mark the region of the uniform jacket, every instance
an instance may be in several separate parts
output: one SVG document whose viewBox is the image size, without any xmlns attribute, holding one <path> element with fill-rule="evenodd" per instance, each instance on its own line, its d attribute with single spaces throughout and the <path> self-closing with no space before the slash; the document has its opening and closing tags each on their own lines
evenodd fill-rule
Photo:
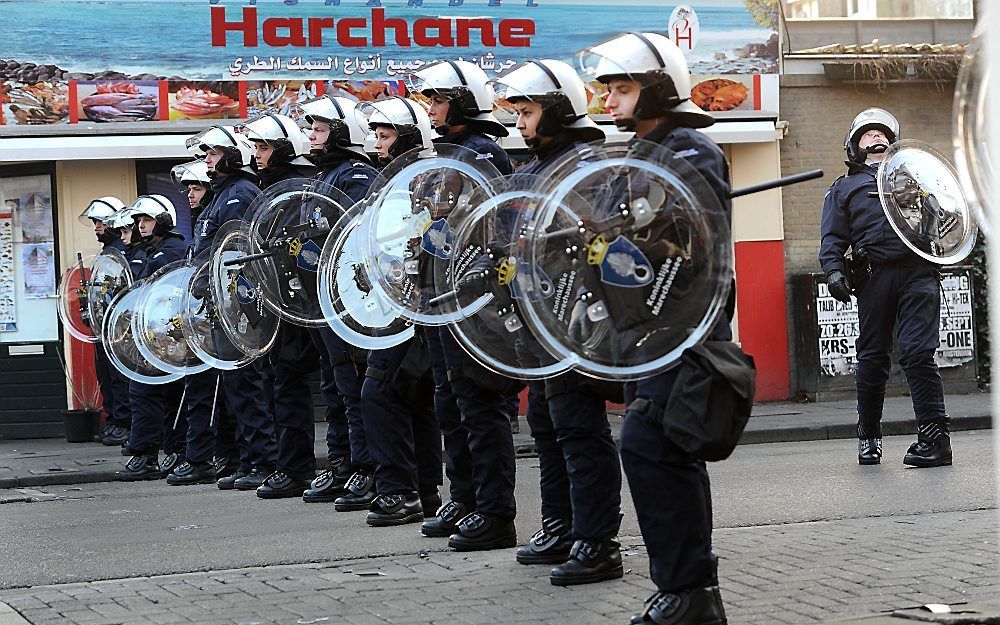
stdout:
<svg viewBox="0 0 1000 625">
<path fill-rule="evenodd" d="M 195 255 L 206 249 L 210 249 L 219 228 L 228 221 L 242 219 L 251 205 L 261 193 L 259 188 L 248 179 L 239 175 L 229 175 L 212 181 L 214 196 L 210 205 L 200 213 L 194 226 L 192 247 Z"/>
<path fill-rule="evenodd" d="M 356 156 L 352 157 L 345 153 L 342 160 L 331 159 L 327 161 L 316 161 L 322 170 L 316 174 L 316 178 L 344 192 L 355 203 L 361 200 L 367 193 L 371 185 L 378 177 L 378 171 L 371 164 Z"/>
<path fill-rule="evenodd" d="M 496 142 L 484 135 L 475 132 L 468 127 L 460 131 L 451 133 L 433 141 L 437 143 L 442 143 L 458 145 L 469 149 L 477 153 L 477 160 L 481 159 L 492 163 L 502 175 L 508 175 L 514 172 L 509 156 Z"/>
<path fill-rule="evenodd" d="M 146 279 L 161 268 L 172 262 L 183 259 L 186 254 L 188 246 L 184 242 L 184 236 L 177 231 L 169 231 L 161 238 L 148 244 L 140 243 L 137 247 L 144 248 L 144 256 L 137 272 L 134 272 L 134 279 Z"/>
<path fill-rule="evenodd" d="M 827 274 L 836 270 L 846 274 L 844 256 L 849 247 L 856 251 L 863 248 L 873 263 L 883 263 L 902 258 L 912 254 L 894 231 L 885 214 L 879 198 L 867 196 L 870 191 L 877 191 L 877 166 L 866 165 L 836 179 L 825 195 L 822 215 L 819 260 L 823 270 Z"/>
</svg>

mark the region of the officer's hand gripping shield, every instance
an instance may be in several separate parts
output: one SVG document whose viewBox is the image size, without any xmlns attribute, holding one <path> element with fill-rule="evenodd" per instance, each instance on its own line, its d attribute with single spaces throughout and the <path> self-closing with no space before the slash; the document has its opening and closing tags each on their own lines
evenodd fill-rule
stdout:
<svg viewBox="0 0 1000 625">
<path fill-rule="evenodd" d="M 269 351 L 276 339 L 280 319 L 265 303 L 262 295 L 263 289 L 258 276 L 244 260 L 250 255 L 251 246 L 248 228 L 243 222 L 233 220 L 222 225 L 215 238 L 208 266 L 210 292 L 201 296 L 209 299 L 214 307 L 213 323 L 216 329 L 221 328 L 229 342 L 249 360 L 262 356 Z M 221 336 L 213 335 L 217 354 L 238 367 L 242 359 L 238 355 L 228 353 L 228 348 Z M 193 300 L 189 299 L 189 307 L 194 305 Z"/>
<path fill-rule="evenodd" d="M 903 140 L 892 144 L 886 152 L 877 174 L 878 193 L 888 221 L 898 236 L 914 253 L 928 261 L 942 265 L 956 264 L 970 255 L 979 229 L 954 167 L 926 143 L 912 140 Z"/>
<path fill-rule="evenodd" d="M 78 254 L 77 260 L 65 269 L 60 279 L 58 287 L 58 315 L 65 328 L 70 335 L 80 341 L 87 343 L 93 343 L 100 340 L 100 325 L 91 322 L 89 299 L 92 267 L 96 259 L 95 255 L 82 256 Z"/>
<path fill-rule="evenodd" d="M 88 284 L 86 300 L 89 317 L 92 327 L 101 328 L 107 310 L 115 296 L 118 292 L 132 284 L 133 278 L 130 266 L 124 255 L 119 250 L 110 250 L 99 255 L 95 258 Z"/>
<path fill-rule="evenodd" d="M 199 359 L 215 368 L 223 370 L 232 370 L 247 364 L 256 358 L 256 354 L 248 355 L 234 344 L 226 333 L 212 289 L 212 264 L 213 250 L 205 250 L 192 261 L 193 270 L 183 293 L 181 307 L 181 329 L 189 346 Z M 237 225 L 241 222 L 232 222 Z"/>
<path fill-rule="evenodd" d="M 282 319 L 299 326 L 318 327 L 325 323 L 317 295 L 319 262 L 323 247 L 333 227 L 352 203 L 342 191 L 321 181 L 300 178 L 280 182 L 270 186 L 248 211 L 249 254 L 245 259 L 246 275 L 258 285 L 265 305 Z"/>
<path fill-rule="evenodd" d="M 452 215 L 454 252 L 448 262 L 435 263 L 436 292 L 440 293 L 432 304 L 454 319 L 448 327 L 462 348 L 481 365 L 499 374 L 518 379 L 539 379 L 550 377 L 568 369 L 571 363 L 565 358 L 557 359 L 540 344 L 523 320 L 523 299 L 551 297 L 554 293 L 553 283 L 543 275 L 539 275 L 540 290 L 523 289 L 521 285 L 530 285 L 530 280 L 519 276 L 532 270 L 516 256 L 518 238 L 522 227 L 543 201 L 544 196 L 532 190 L 534 186 L 540 186 L 542 181 L 532 176 L 519 175 L 496 181 L 491 186 L 501 192 L 494 194 L 492 190 L 478 192 L 472 196 L 467 209 Z"/>
<path fill-rule="evenodd" d="M 684 350 L 703 341 L 714 328 L 727 301 L 732 275 L 731 231 L 728 217 L 716 192 L 685 159 L 657 144 L 638 140 L 627 145 L 606 147 L 602 158 L 583 163 L 573 153 L 550 174 L 538 192 L 545 199 L 525 225 L 515 256 L 537 270 L 518 275 L 526 289 L 541 294 L 551 289 L 551 296 L 525 299 L 525 320 L 539 341 L 557 360 L 567 359 L 583 374 L 605 379 L 638 379 L 675 366 Z"/>
<path fill-rule="evenodd" d="M 107 310 L 101 330 L 101 341 L 110 362 L 118 371 L 131 380 L 151 385 L 164 384 L 175 381 L 183 377 L 182 373 L 164 371 L 149 361 L 140 351 L 134 333 L 134 319 L 141 301 L 145 295 L 149 283 L 145 280 L 139 280 L 122 290 L 115 296 Z"/>
<path fill-rule="evenodd" d="M 186 375 L 206 371 L 211 366 L 199 358 L 188 342 L 183 331 L 183 300 L 189 281 L 196 268 L 190 260 L 184 259 L 169 264 L 158 270 L 146 280 L 144 292 L 137 305 L 132 320 L 133 337 L 140 354 L 152 365 L 165 372 Z"/>
<path fill-rule="evenodd" d="M 320 261 L 319 284 L 319 301 L 325 320 L 334 332 L 346 342 L 362 349 L 385 349 L 402 343 L 414 335 L 413 325 L 400 316 L 398 309 L 392 305 L 381 285 L 370 280 L 362 244 L 362 214 L 376 196 L 369 196 L 347 211 L 335 226 L 324 246 Z"/>
<path fill-rule="evenodd" d="M 454 251 L 452 214 L 466 210 L 474 194 L 487 197 L 493 193 L 491 182 L 501 177 L 495 166 L 468 148 L 446 144 L 436 144 L 432 149 L 412 150 L 393 161 L 382 173 L 382 177 L 371 186 L 378 191 L 362 214 L 361 229 L 361 250 L 370 282 L 380 286 L 387 296 L 387 300 L 404 319 L 423 325 L 444 325 L 457 319 L 454 312 L 430 303 L 439 296 L 433 276 L 435 263 L 448 263 Z"/>
</svg>

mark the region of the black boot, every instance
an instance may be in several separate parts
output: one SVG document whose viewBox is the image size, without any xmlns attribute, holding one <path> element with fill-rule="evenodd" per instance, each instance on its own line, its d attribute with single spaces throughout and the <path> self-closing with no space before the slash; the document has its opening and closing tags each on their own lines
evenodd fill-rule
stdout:
<svg viewBox="0 0 1000 625">
<path fill-rule="evenodd" d="M 677 593 L 656 592 L 646 602 L 644 611 L 631 617 L 631 625 L 726 625 L 727 621 L 718 586 L 713 586 Z"/>
<path fill-rule="evenodd" d="M 420 522 L 423 517 L 423 510 L 418 492 L 412 492 L 406 495 L 400 494 L 388 495 L 380 494 L 372 502 L 366 521 L 369 526 L 380 527 L 401 525 L 416 522 Z"/>
<path fill-rule="evenodd" d="M 185 461 L 183 453 L 174 452 L 166 455 L 160 466 L 161 476 L 165 478 L 178 466 Z"/>
<path fill-rule="evenodd" d="M 450 548 L 460 551 L 476 551 L 515 547 L 517 541 L 516 530 L 512 519 L 504 519 L 488 516 L 474 511 L 460 520 L 458 524 L 457 532 L 450 536 L 448 544 Z"/>
<path fill-rule="evenodd" d="M 258 489 L 274 471 L 272 467 L 261 467 L 253 466 L 247 474 L 235 480 L 233 484 L 236 490 L 245 491 L 249 491 Z"/>
<path fill-rule="evenodd" d="M 858 438 L 858 461 L 859 465 L 875 465 L 880 464 L 882 453 L 882 438 Z"/>
<path fill-rule="evenodd" d="M 542 527 L 531 539 L 527 545 L 521 547 L 517 550 L 516 559 L 518 563 L 529 565 L 534 564 L 562 564 L 568 560 L 574 541 L 570 534 L 571 523 L 568 519 L 556 518 L 543 518 Z"/>
<path fill-rule="evenodd" d="M 171 485 L 182 486 L 198 484 L 211 484 L 215 482 L 215 466 L 210 462 L 194 463 L 186 461 L 177 466 L 171 474 L 167 476 L 167 483 Z"/>
<path fill-rule="evenodd" d="M 553 585 L 564 586 L 599 582 L 606 580 L 622 578 L 624 574 L 619 543 L 615 541 L 577 540 L 573 545 L 567 561 L 561 565 L 553 569 L 550 574 L 550 581 Z"/>
<path fill-rule="evenodd" d="M 215 476 L 217 480 L 230 476 L 238 470 L 241 464 L 240 459 L 224 458 L 215 458 L 214 463 L 216 474 Z"/>
<path fill-rule="evenodd" d="M 116 480 L 129 482 L 138 481 L 162 479 L 160 467 L 156 456 L 137 455 L 132 457 L 126 464 L 124 469 L 116 472 L 115 477 Z"/>
<path fill-rule="evenodd" d="M 115 427 L 110 423 L 105 423 L 98 434 L 93 437 L 94 442 L 100 443 L 104 440 L 102 439 L 109 434 L 112 427 Z"/>
<path fill-rule="evenodd" d="M 437 509 L 436 516 L 432 517 L 423 523 L 421 527 L 421 532 L 424 536 L 431 537 L 448 537 L 457 532 L 459 520 L 466 516 L 473 506 L 454 501 L 450 501 Z"/>
<path fill-rule="evenodd" d="M 423 514 L 425 519 L 432 519 L 436 517 L 436 512 L 442 505 L 442 499 L 435 486 L 434 491 L 428 490 L 420 492 L 420 497 Z"/>
<path fill-rule="evenodd" d="M 101 443 L 106 446 L 120 446 L 128 442 L 130 435 L 130 430 L 120 426 L 112 426 L 106 435 L 101 439 Z"/>
<path fill-rule="evenodd" d="M 234 490 L 236 481 L 247 476 L 252 469 L 241 466 L 235 472 L 230 475 L 218 479 L 216 483 L 218 488 L 221 490 Z"/>
<path fill-rule="evenodd" d="M 947 416 L 944 420 L 927 421 L 918 425 L 918 441 L 910 446 L 903 460 L 904 464 L 916 467 L 926 468 L 951 465 L 953 460 L 952 448 L 950 443 L 949 424 Z"/>
<path fill-rule="evenodd" d="M 310 480 L 302 479 L 295 479 L 282 472 L 275 472 L 266 479 L 256 491 L 257 497 L 264 499 L 274 499 L 300 497 L 303 493 L 310 485 Z"/>
<path fill-rule="evenodd" d="M 309 488 L 303 494 L 303 501 L 308 502 L 332 502 L 346 493 L 345 487 L 348 480 L 353 471 L 346 457 L 340 457 L 331 461 L 331 465 L 329 469 L 323 472 L 312 481 Z"/>
<path fill-rule="evenodd" d="M 347 481 L 345 494 L 335 500 L 334 505 L 336 511 L 357 511 L 369 509 L 376 495 L 373 474 L 366 470 L 358 470 Z"/>
</svg>

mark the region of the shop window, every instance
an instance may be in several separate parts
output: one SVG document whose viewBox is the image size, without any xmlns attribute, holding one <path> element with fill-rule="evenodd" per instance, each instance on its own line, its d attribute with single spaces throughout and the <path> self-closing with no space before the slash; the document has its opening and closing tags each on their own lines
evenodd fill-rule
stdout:
<svg viewBox="0 0 1000 625">
<path fill-rule="evenodd" d="M 57 233 L 53 207 L 55 203 L 53 173 L 49 166 L 32 166 L 0 167 L 0 343 L 15 343 L 57 341 L 59 337 L 56 282 L 59 263 L 57 256 Z"/>
<path fill-rule="evenodd" d="M 191 241 L 192 231 L 192 219 L 186 194 L 175 187 L 170 178 L 170 171 L 173 166 L 184 161 L 168 160 L 144 160 L 136 162 L 136 171 L 137 189 L 139 194 L 157 194 L 162 195 L 170 199 L 174 206 L 178 220 L 177 228 L 185 237 L 187 241 Z"/>
</svg>

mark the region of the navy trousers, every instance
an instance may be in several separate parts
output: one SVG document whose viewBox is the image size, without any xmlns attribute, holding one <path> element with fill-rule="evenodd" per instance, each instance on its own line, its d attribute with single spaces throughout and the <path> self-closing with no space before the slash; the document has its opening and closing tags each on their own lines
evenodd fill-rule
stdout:
<svg viewBox="0 0 1000 625">
<path fill-rule="evenodd" d="M 457 400 L 447 376 L 448 367 L 445 359 L 443 342 L 450 338 L 450 332 L 446 327 L 427 326 L 423 328 L 430 354 L 434 386 L 434 410 L 443 438 L 445 457 L 445 473 L 449 479 L 450 499 L 475 508 L 475 489 L 473 483 L 473 461 L 468 441 L 468 434 L 463 425 Z"/>
<path fill-rule="evenodd" d="M 272 470 L 276 463 L 277 447 L 273 415 L 268 413 L 267 396 L 263 387 L 262 371 L 259 364 L 255 361 L 235 370 L 221 372 L 226 405 L 235 425 L 236 436 L 239 446 L 239 457 L 243 468 L 248 469 L 254 466 Z"/>
<path fill-rule="evenodd" d="M 220 372 L 214 368 L 203 372 L 186 376 L 185 381 L 184 401 L 188 419 L 186 459 L 192 463 L 202 463 L 211 462 L 215 453 L 217 421 L 217 411 L 222 403 Z"/>
<path fill-rule="evenodd" d="M 276 346 L 271 354 L 274 379 L 274 409 L 277 437 L 277 470 L 296 480 L 312 480 L 315 476 L 316 462 L 314 446 L 315 434 L 314 406 L 309 383 L 309 375 L 319 368 L 319 358 L 308 329 L 284 324 L 280 327 Z"/>
<path fill-rule="evenodd" d="M 900 362 L 909 386 L 915 415 L 918 423 L 945 419 L 944 388 L 934 357 L 939 341 L 940 291 L 937 269 L 922 260 L 874 265 L 872 275 L 857 295 L 858 300 L 860 332 L 856 345 L 857 353 L 856 381 L 859 419 L 859 436 L 863 438 L 880 437 L 882 412 L 894 335 L 899 348 Z"/>
</svg>

